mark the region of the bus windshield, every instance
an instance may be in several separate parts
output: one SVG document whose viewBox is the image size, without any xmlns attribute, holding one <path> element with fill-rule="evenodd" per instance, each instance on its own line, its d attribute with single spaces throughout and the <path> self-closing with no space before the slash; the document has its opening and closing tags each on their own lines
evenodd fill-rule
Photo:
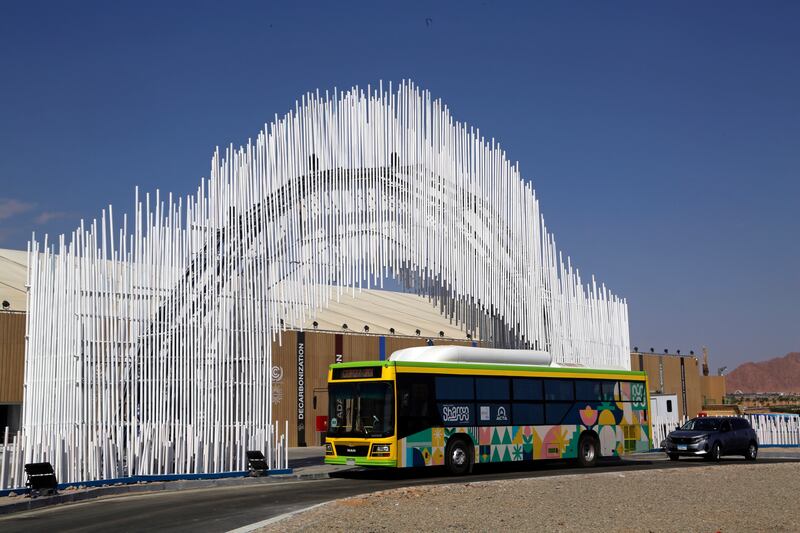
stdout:
<svg viewBox="0 0 800 533">
<path fill-rule="evenodd" d="M 346 437 L 379 438 L 392 436 L 394 432 L 394 398 L 392 382 L 348 382 L 346 383 L 329 383 L 329 422 L 328 437 Z"/>
</svg>

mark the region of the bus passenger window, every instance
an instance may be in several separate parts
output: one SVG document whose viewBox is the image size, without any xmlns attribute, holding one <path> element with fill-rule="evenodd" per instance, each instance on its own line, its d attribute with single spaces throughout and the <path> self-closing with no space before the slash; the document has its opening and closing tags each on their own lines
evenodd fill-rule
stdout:
<svg viewBox="0 0 800 533">
<path fill-rule="evenodd" d="M 597 402 L 603 400 L 602 385 L 600 381 L 580 379 L 575 381 L 576 399 L 580 401 L 586 401 Z"/>
<path fill-rule="evenodd" d="M 515 378 L 513 381 L 513 400 L 534 401 L 541 401 L 543 398 L 542 387 L 542 383 L 540 379 Z"/>
<path fill-rule="evenodd" d="M 438 376 L 435 378 L 436 390 L 436 398 L 439 400 L 470 400 L 474 399 L 474 379 L 470 377 L 464 377 Z"/>
<path fill-rule="evenodd" d="M 573 380 L 561 379 L 545 379 L 545 399 L 548 401 L 574 401 Z"/>
<path fill-rule="evenodd" d="M 508 378 L 478 377 L 476 380 L 476 400 L 508 400 L 510 391 L 510 383 Z"/>
</svg>

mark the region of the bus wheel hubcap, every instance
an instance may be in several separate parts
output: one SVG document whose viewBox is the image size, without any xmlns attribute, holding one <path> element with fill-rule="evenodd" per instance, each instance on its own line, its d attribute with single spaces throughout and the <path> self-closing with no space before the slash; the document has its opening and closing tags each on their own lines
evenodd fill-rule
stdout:
<svg viewBox="0 0 800 533">
<path fill-rule="evenodd" d="M 595 454 L 593 445 L 589 443 L 588 443 L 584 445 L 584 453 L 583 453 L 585 461 L 591 461 L 595 458 L 594 457 Z"/>
<path fill-rule="evenodd" d="M 456 447 L 452 453 L 452 457 L 453 463 L 460 466 L 464 464 L 466 459 L 466 454 L 462 448 Z"/>
</svg>

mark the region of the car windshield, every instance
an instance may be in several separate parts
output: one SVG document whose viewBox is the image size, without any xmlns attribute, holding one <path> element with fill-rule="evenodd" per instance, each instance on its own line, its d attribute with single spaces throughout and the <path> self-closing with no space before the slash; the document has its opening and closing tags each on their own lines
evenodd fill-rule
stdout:
<svg viewBox="0 0 800 533">
<path fill-rule="evenodd" d="M 393 382 L 350 382 L 348 383 L 333 383 L 329 385 L 329 422 L 328 437 L 367 437 L 371 438 L 388 437 L 394 435 L 394 409 Z"/>
<path fill-rule="evenodd" d="M 720 426 L 719 421 L 715 419 L 703 418 L 697 418 L 688 421 L 682 426 L 681 430 L 702 431 L 718 431 Z"/>
</svg>

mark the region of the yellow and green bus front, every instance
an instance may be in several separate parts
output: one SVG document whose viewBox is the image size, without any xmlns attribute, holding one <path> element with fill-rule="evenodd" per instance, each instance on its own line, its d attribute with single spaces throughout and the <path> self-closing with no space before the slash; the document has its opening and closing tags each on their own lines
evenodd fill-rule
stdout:
<svg viewBox="0 0 800 533">
<path fill-rule="evenodd" d="M 330 365 L 329 374 L 329 425 L 326 442 L 325 463 L 365 466 L 403 467 L 444 465 L 449 441 L 455 437 L 467 443 L 474 464 L 525 460 L 577 458 L 580 439 L 590 436 L 596 444 L 600 456 L 620 456 L 627 453 L 647 451 L 652 448 L 647 378 L 645 373 L 617 370 L 513 365 L 376 361 Z"/>
<path fill-rule="evenodd" d="M 392 467 L 397 466 L 397 440 L 395 388 L 395 363 L 383 361 L 372 362 L 342 363 L 331 365 L 328 376 L 328 386 L 329 412 L 325 462 L 329 464 Z"/>
</svg>

